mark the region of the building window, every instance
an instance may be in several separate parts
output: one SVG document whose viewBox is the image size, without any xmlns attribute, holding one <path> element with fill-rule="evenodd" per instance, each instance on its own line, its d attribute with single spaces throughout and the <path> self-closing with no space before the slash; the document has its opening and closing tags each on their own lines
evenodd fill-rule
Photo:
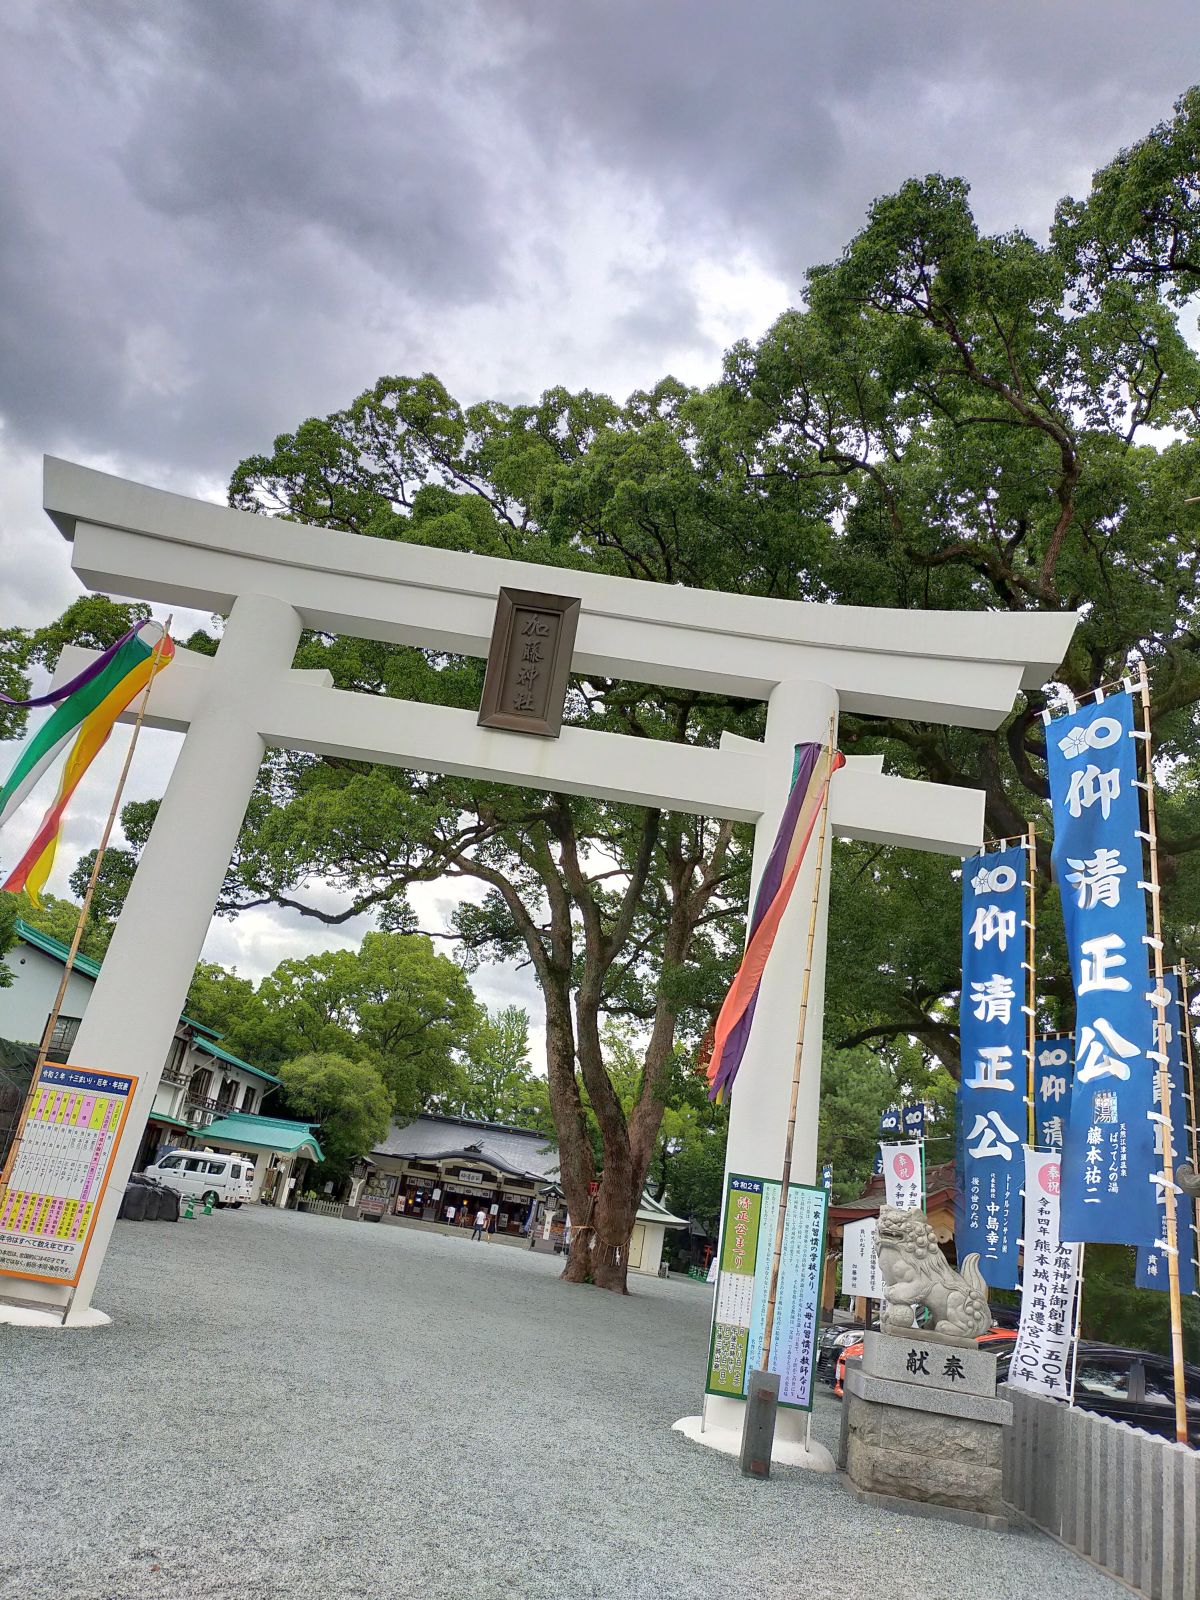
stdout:
<svg viewBox="0 0 1200 1600">
<path fill-rule="evenodd" d="M 253 1086 L 247 1085 L 244 1091 L 241 1108 L 243 1113 L 253 1113 L 255 1109 L 255 1102 L 256 1094 Z"/>
<path fill-rule="evenodd" d="M 55 1023 L 51 1036 L 47 1052 L 49 1056 L 58 1058 L 65 1061 L 78 1033 L 82 1018 L 65 1016 L 60 1014 Z"/>
<path fill-rule="evenodd" d="M 205 1102 L 210 1096 L 212 1081 L 212 1074 L 209 1069 L 203 1068 L 194 1073 L 190 1082 L 190 1093 L 189 1098 L 195 1101 Z"/>
<path fill-rule="evenodd" d="M 184 1038 L 176 1037 L 172 1042 L 166 1068 L 168 1074 L 182 1081 L 184 1072 L 184 1066 L 187 1050 L 187 1042 Z"/>
</svg>

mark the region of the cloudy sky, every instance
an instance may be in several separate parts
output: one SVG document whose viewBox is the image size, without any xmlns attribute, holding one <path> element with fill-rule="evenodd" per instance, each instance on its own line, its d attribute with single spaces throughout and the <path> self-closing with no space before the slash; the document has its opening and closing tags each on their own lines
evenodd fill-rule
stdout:
<svg viewBox="0 0 1200 1600">
<path fill-rule="evenodd" d="M 833 256 L 857 228 L 872 197 L 933 169 L 966 176 L 983 226 L 1045 232 L 1057 197 L 1085 190 L 1092 170 L 1169 113 L 1173 99 L 1200 75 L 1194 3 L 1157 0 L 607 0 L 6 0 L 0 12 L 0 379 L 0 626 L 47 622 L 78 592 L 65 546 L 40 513 L 40 454 L 50 451 L 178 491 L 219 499 L 234 464 L 307 416 L 339 408 L 381 374 L 435 370 L 461 398 L 525 399 L 557 383 L 626 393 L 669 372 L 694 383 L 714 378 L 727 343 L 759 332 L 798 295 L 805 267 Z M 256 977 L 282 957 L 359 936 L 259 913 L 214 927 L 205 953 Z M 53 889 L 61 890 L 78 851 L 94 843 L 119 756 L 110 751 L 76 808 Z M 140 748 L 129 794 L 160 794 L 177 742 L 158 733 Z M 530 993 L 522 976 L 496 971 L 479 986 L 490 1001 Z M 433 927 L 449 902 L 435 891 L 421 905 Z M 22 849 L 37 805 L 11 825 Z"/>
</svg>

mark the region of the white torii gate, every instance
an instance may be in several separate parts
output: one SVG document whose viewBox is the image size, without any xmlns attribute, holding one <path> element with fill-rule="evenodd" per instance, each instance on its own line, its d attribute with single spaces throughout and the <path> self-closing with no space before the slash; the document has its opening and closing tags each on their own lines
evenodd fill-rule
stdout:
<svg viewBox="0 0 1200 1600">
<path fill-rule="evenodd" d="M 242 512 L 161 491 L 48 457 L 44 474 L 44 507 L 72 546 L 72 566 L 94 591 L 224 613 L 229 618 L 213 659 L 181 650 L 150 696 L 149 724 L 187 733 L 71 1054 L 81 1064 L 136 1073 L 140 1082 L 77 1289 L 0 1279 L 9 1291 L 64 1314 L 67 1327 L 104 1320 L 91 1299 L 167 1052 L 265 750 L 271 745 L 754 822 L 753 883 L 757 885 L 790 784 L 794 743 L 825 738 L 840 709 L 991 729 L 1006 717 L 1020 688 L 1040 686 L 1060 664 L 1076 622 L 1072 615 L 907 611 L 812 604 L 677 587 L 364 538 Z M 573 671 L 767 701 L 765 742 L 725 736 L 717 750 L 568 727 L 554 740 L 478 726 L 473 712 L 335 690 L 327 673 L 292 670 L 295 648 L 305 628 L 486 657 L 500 586 L 571 592 L 581 601 Z M 807 918 L 794 908 L 780 931 L 732 1104 L 728 1161 L 732 1170 L 772 1173 L 781 1165 Z M 831 790 L 831 829 L 838 835 L 965 855 L 982 842 L 983 793 L 887 776 L 876 758 L 851 759 Z M 793 1170 L 804 1180 L 815 1175 L 828 874 L 824 876 Z M 710 1400 L 710 1426 L 740 1428 L 741 1401 Z M 811 901 L 812 850 L 794 897 L 799 908 Z M 82 652 L 73 652 L 59 670 L 77 670 Z M 795 1415 L 780 1413 L 780 1439 Z"/>
</svg>

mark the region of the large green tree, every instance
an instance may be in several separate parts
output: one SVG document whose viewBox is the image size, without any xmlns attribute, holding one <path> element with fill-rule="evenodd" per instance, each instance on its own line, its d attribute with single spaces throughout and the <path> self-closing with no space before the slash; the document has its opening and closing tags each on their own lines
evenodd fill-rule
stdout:
<svg viewBox="0 0 1200 1600">
<path fill-rule="evenodd" d="M 366 934 L 359 949 L 341 949 L 283 961 L 257 985 L 210 964 L 200 964 L 186 1001 L 189 1016 L 220 1030 L 228 1047 L 269 1070 L 304 1056 L 335 1056 L 368 1063 L 384 1085 L 395 1116 L 411 1117 L 434 1097 L 460 1094 L 463 1059 L 479 1025 L 480 1011 L 463 970 L 422 935 L 378 932 Z"/>
<path fill-rule="evenodd" d="M 509 1005 L 493 1013 L 484 1011 L 464 1054 L 461 1087 L 445 1101 L 446 1106 L 474 1118 L 536 1129 L 549 1134 L 553 1132 L 545 1080 L 534 1073 L 529 1053 L 529 1015 L 523 1006 Z"/>
<path fill-rule="evenodd" d="M 282 1064 L 279 1069 L 286 1106 L 291 1114 L 319 1125 L 319 1137 L 324 1158 L 320 1173 L 335 1180 L 344 1178 L 357 1159 L 375 1147 L 388 1130 L 391 1108 L 388 1092 L 376 1068 L 369 1061 L 355 1060 L 333 1053 L 313 1053 Z"/>
</svg>

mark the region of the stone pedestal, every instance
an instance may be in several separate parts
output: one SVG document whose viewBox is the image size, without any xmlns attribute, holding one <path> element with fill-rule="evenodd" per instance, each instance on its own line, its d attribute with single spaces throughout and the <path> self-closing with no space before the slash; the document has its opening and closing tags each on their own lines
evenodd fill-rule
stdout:
<svg viewBox="0 0 1200 1600">
<path fill-rule="evenodd" d="M 912 1511 L 920 1510 L 1002 1529 L 1008 1526 L 1002 1491 L 1003 1427 L 1012 1421 L 1012 1404 L 996 1398 L 995 1356 L 978 1350 L 922 1341 L 916 1330 L 912 1336 L 866 1334 L 862 1367 L 847 1371 L 841 1464 L 860 1498 Z"/>
</svg>

